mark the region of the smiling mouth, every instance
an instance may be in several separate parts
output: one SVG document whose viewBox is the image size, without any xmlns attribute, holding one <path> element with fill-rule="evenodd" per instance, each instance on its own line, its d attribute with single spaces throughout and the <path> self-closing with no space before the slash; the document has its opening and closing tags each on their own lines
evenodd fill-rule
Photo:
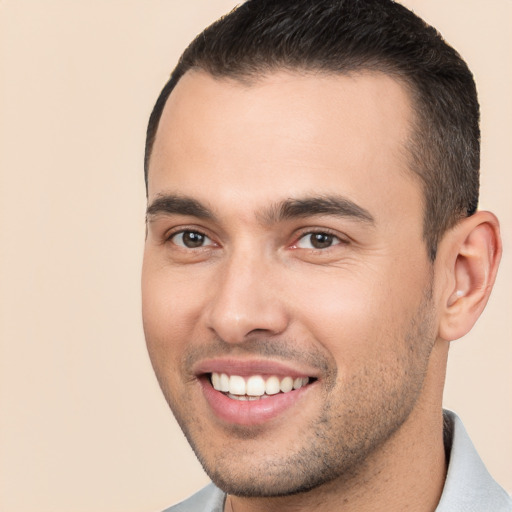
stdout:
<svg viewBox="0 0 512 512">
<path fill-rule="evenodd" d="M 232 399 L 242 401 L 253 401 L 268 398 L 274 395 L 288 393 L 306 386 L 317 379 L 309 377 L 298 377 L 294 378 L 290 376 L 282 377 L 273 376 L 265 377 L 258 375 L 253 375 L 248 377 L 244 377 L 237 375 L 229 375 L 225 373 L 212 372 L 209 376 L 210 383 L 215 390 L 220 392 Z"/>
</svg>

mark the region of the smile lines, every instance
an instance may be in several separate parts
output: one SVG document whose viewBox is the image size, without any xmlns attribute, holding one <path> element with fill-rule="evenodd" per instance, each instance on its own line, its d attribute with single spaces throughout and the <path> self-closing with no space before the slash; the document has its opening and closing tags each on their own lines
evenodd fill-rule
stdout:
<svg viewBox="0 0 512 512">
<path fill-rule="evenodd" d="M 287 393 L 293 390 L 296 390 L 308 384 L 310 381 L 309 377 L 301 377 L 293 378 L 288 376 L 280 379 L 276 376 L 272 376 L 265 379 L 259 375 L 254 375 L 246 379 L 242 376 L 234 375 L 229 376 L 224 373 L 219 373 L 213 372 L 210 377 L 211 383 L 215 390 L 225 393 L 231 398 L 241 400 L 255 400 L 266 395 L 274 395 L 280 393 Z"/>
</svg>

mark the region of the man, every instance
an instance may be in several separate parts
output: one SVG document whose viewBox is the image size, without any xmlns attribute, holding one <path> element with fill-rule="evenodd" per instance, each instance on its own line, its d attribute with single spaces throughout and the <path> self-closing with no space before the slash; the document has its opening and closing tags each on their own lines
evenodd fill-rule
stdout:
<svg viewBox="0 0 512 512">
<path fill-rule="evenodd" d="M 430 27 L 405 8 L 388 0 L 250 0 L 200 34 L 188 47 L 158 99 L 149 122 L 145 160 L 148 198 L 146 242 L 143 271 L 143 319 L 149 354 L 164 395 L 213 484 L 171 510 L 180 511 L 340 510 L 347 511 L 511 511 L 512 501 L 486 472 L 459 419 L 441 407 L 449 342 L 468 333 L 485 306 L 495 279 L 501 252 L 498 221 L 492 213 L 477 211 L 479 155 L 478 103 L 472 75 L 457 53 Z"/>
</svg>

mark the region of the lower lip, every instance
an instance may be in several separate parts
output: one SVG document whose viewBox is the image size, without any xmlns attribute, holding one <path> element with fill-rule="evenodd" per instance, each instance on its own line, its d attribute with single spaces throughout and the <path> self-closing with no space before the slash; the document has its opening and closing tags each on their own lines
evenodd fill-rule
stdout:
<svg viewBox="0 0 512 512">
<path fill-rule="evenodd" d="M 315 384 L 309 384 L 299 389 L 291 391 L 287 393 L 280 393 L 256 400 L 241 400 L 231 399 L 223 393 L 216 390 L 212 387 L 208 378 L 200 379 L 205 398 L 213 411 L 218 418 L 228 423 L 245 426 L 259 425 L 275 418 L 282 414 L 288 409 L 297 404 L 298 400 Z"/>
</svg>

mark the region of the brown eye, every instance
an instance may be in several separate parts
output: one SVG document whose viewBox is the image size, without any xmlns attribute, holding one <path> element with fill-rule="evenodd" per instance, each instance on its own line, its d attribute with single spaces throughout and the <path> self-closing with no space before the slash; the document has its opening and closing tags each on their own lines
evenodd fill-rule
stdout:
<svg viewBox="0 0 512 512">
<path fill-rule="evenodd" d="M 212 243 L 211 239 L 205 235 L 201 233 L 194 231 L 183 231 L 173 235 L 171 239 L 173 243 L 179 246 L 191 249 L 202 247 L 206 245 L 211 245 Z"/>
<path fill-rule="evenodd" d="M 303 236 L 297 243 L 297 247 L 301 248 L 312 249 L 325 249 L 330 247 L 340 242 L 340 240 L 335 236 L 328 233 L 318 232 L 313 233 L 309 233 Z"/>
</svg>

